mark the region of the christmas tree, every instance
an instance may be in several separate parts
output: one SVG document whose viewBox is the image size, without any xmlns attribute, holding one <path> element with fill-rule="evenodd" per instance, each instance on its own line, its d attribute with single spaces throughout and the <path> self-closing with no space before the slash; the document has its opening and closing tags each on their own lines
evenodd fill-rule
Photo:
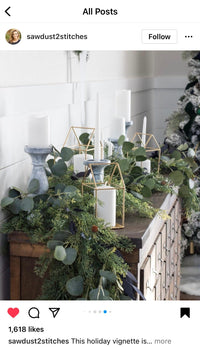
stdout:
<svg viewBox="0 0 200 347">
<path fill-rule="evenodd" d="M 177 148 L 182 145 L 187 145 L 187 157 L 195 159 L 197 166 L 195 173 L 194 187 L 196 194 L 200 197 L 200 144 L 200 52 L 188 52 L 184 55 L 190 58 L 188 62 L 189 70 L 189 82 L 186 86 L 184 93 L 180 98 L 178 102 L 178 110 L 171 115 L 167 122 L 167 127 L 165 133 L 166 136 L 165 141 L 165 145 L 168 145 L 169 150 Z M 182 231 L 182 236 L 183 240 L 182 244 L 185 249 L 189 243 L 195 246 L 195 252 L 200 254 L 200 208 L 199 211 L 193 211 L 191 215 L 187 220 L 183 219 L 184 221 Z"/>
</svg>

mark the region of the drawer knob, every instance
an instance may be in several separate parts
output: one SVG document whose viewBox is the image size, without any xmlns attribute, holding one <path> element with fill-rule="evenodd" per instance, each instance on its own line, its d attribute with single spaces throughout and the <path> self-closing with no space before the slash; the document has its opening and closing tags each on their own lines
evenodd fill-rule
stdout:
<svg viewBox="0 0 200 347">
<path fill-rule="evenodd" d="M 162 262 L 165 262 L 163 261 L 165 260 L 160 257 L 157 259 Z"/>
<path fill-rule="evenodd" d="M 168 239 L 171 241 L 173 241 L 173 237 L 170 235 L 169 234 Z"/>
<path fill-rule="evenodd" d="M 146 284 L 146 288 L 148 288 L 151 292 L 152 290 L 152 289 L 149 284 L 149 281 L 147 281 Z"/>
</svg>

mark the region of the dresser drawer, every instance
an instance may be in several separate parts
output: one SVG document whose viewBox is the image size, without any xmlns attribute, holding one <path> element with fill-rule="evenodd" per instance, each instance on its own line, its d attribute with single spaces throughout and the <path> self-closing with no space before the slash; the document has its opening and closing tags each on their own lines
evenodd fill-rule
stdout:
<svg viewBox="0 0 200 347">
<path fill-rule="evenodd" d="M 175 243 L 173 242 L 171 246 L 170 253 L 170 276 L 171 278 L 174 273 L 176 263 L 175 260 Z"/>
<path fill-rule="evenodd" d="M 171 267 L 170 260 L 170 252 L 169 250 L 166 258 L 166 277 L 165 275 L 166 283 L 166 288 L 168 288 L 170 283 L 170 265 Z"/>
<path fill-rule="evenodd" d="M 180 275 L 178 270 L 178 266 L 176 264 L 174 274 L 174 296 L 175 300 L 179 300 L 180 288 Z"/>
<path fill-rule="evenodd" d="M 174 291 L 174 279 L 172 279 L 170 283 L 169 292 L 169 300 L 175 300 Z"/>
<path fill-rule="evenodd" d="M 167 223 L 165 223 L 161 231 L 162 245 L 162 260 L 164 261 L 166 259 L 167 247 Z"/>
<path fill-rule="evenodd" d="M 155 277 L 152 278 L 152 277 L 151 258 L 149 257 L 147 257 L 147 258 L 140 270 L 140 282 L 141 284 L 140 289 L 144 295 L 145 299 L 148 300 L 155 300 Z"/>
<path fill-rule="evenodd" d="M 174 242 L 175 234 L 175 222 L 176 214 L 176 210 L 175 206 L 174 206 L 171 211 L 171 230 L 170 237 L 171 243 Z"/>
<path fill-rule="evenodd" d="M 156 271 L 156 246 L 154 245 L 151 250 L 149 255 L 148 256 L 150 259 L 151 268 L 151 272 L 152 286 L 155 284 L 157 272 Z"/>
<path fill-rule="evenodd" d="M 171 226 L 172 220 L 170 219 L 169 218 L 166 222 L 167 239 L 166 244 L 167 244 L 166 246 L 166 250 L 169 251 L 171 246 Z"/>
<path fill-rule="evenodd" d="M 162 257 L 162 235 L 160 232 L 156 240 L 155 245 L 155 270 L 158 275 L 161 272 L 163 260 Z"/>
<path fill-rule="evenodd" d="M 178 228 L 179 230 L 181 223 L 181 204 L 180 200 L 177 200 L 175 206 L 175 228 L 176 232 Z"/>
<path fill-rule="evenodd" d="M 162 293 L 161 289 L 162 291 L 161 284 L 162 280 L 161 279 L 161 274 L 159 274 L 159 276 L 156 282 L 155 287 L 155 300 L 162 300 Z"/>
<path fill-rule="evenodd" d="M 178 261 L 179 261 L 180 249 L 180 235 L 179 230 L 176 233 L 174 243 L 174 261 L 176 265 Z M 180 229 L 181 227 L 178 228 Z"/>
<path fill-rule="evenodd" d="M 161 282 L 161 300 L 164 300 L 166 297 L 167 289 L 168 289 L 166 285 L 166 262 L 164 262 L 162 267 Z"/>
</svg>

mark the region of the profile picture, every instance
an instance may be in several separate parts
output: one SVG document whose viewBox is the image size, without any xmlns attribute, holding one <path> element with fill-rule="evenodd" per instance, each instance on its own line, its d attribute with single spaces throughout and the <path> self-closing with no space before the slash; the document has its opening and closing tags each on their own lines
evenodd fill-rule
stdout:
<svg viewBox="0 0 200 347">
<path fill-rule="evenodd" d="M 6 33 L 5 37 L 7 42 L 10 44 L 14 45 L 19 43 L 21 40 L 21 32 L 19 30 L 15 29 L 9 29 Z"/>
</svg>

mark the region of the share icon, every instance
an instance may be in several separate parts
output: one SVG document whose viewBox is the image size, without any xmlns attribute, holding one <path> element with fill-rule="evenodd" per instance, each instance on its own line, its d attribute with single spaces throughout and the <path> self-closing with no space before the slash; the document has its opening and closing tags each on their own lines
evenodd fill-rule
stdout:
<svg viewBox="0 0 200 347">
<path fill-rule="evenodd" d="M 60 310 L 60 308 L 57 308 L 53 307 L 55 308 L 50 308 L 48 309 L 52 312 L 53 318 L 55 318 Z"/>
</svg>

